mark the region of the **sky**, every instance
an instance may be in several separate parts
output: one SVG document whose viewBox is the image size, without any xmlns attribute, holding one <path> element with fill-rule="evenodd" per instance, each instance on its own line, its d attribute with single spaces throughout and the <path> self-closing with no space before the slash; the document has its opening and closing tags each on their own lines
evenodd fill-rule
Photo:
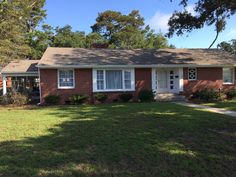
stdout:
<svg viewBox="0 0 236 177">
<path fill-rule="evenodd" d="M 54 27 L 59 26 L 63 26 L 68 24 L 72 26 L 74 31 L 84 31 L 88 33 L 92 32 L 90 26 L 94 25 L 98 13 L 108 10 L 112 10 L 119 11 L 124 14 L 129 14 L 133 10 L 139 10 L 141 15 L 141 16 L 145 18 L 145 24 L 148 25 L 157 32 L 161 32 L 165 34 L 168 29 L 168 20 L 172 13 L 176 10 L 182 10 L 182 7 L 178 5 L 179 0 L 174 0 L 171 3 L 170 0 L 46 0 L 46 4 L 45 8 L 47 11 L 47 17 L 44 22 Z M 178 48 L 205 48 L 209 47 L 215 36 L 214 26 L 210 27 L 205 27 L 199 30 L 194 30 L 193 32 L 184 34 L 183 36 L 176 36 L 176 35 L 169 39 L 169 43 L 174 45 Z M 214 47 L 222 41 L 228 41 L 232 39 L 236 39 L 236 15 L 230 18 L 227 22 L 227 26 L 225 30 L 220 35 Z M 190 4 L 187 8 L 189 12 L 194 13 L 193 9 L 195 0 L 190 0 Z"/>
</svg>

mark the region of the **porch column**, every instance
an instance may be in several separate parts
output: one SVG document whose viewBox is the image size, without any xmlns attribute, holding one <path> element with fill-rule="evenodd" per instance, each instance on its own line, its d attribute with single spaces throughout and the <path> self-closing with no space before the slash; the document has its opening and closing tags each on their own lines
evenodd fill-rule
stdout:
<svg viewBox="0 0 236 177">
<path fill-rule="evenodd" d="M 3 75 L 2 80 L 3 78 L 3 95 L 6 95 L 7 93 L 7 77 Z"/>
</svg>

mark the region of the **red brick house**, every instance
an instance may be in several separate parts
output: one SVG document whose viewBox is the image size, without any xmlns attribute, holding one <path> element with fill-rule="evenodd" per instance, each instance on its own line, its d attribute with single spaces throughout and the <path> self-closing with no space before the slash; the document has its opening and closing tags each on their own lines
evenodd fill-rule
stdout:
<svg viewBox="0 0 236 177">
<path fill-rule="evenodd" d="M 39 80 L 40 98 L 42 104 L 46 96 L 52 94 L 57 94 L 61 96 L 61 103 L 64 104 L 71 95 L 79 93 L 88 95 L 93 103 L 95 93 L 102 92 L 108 94 L 110 103 L 122 92 L 130 92 L 134 94 L 135 98 L 140 90 L 145 89 L 154 90 L 157 94 L 170 93 L 180 95 L 190 96 L 194 91 L 205 88 L 222 89 L 236 88 L 235 77 L 236 56 L 216 49 L 162 49 L 158 50 L 150 49 L 137 49 L 133 50 L 113 49 L 90 49 L 68 48 L 48 48 L 41 59 L 37 64 Z"/>
</svg>

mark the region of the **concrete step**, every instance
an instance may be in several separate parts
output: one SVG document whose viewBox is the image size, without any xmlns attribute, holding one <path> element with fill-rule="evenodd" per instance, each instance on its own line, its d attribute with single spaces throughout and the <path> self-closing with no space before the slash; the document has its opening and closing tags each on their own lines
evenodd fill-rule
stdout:
<svg viewBox="0 0 236 177">
<path fill-rule="evenodd" d="M 185 96 L 174 93 L 158 93 L 157 95 L 156 93 L 155 100 L 158 101 L 183 101 L 187 100 L 185 98 Z"/>
</svg>

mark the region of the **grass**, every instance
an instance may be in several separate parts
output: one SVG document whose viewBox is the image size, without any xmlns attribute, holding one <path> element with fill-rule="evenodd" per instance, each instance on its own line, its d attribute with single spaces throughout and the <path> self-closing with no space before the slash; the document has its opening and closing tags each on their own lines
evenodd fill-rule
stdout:
<svg viewBox="0 0 236 177">
<path fill-rule="evenodd" d="M 236 111 L 236 100 L 228 100 L 227 101 L 217 102 L 211 103 L 207 103 L 203 104 L 211 107 L 219 108 L 223 108 L 227 110 L 234 111 Z"/>
<path fill-rule="evenodd" d="M 93 106 L 37 108 L 31 109 L 27 108 L 23 109 L 5 108 L 0 109 L 0 177 L 58 177 L 96 176 L 123 177 L 153 177 L 153 176 L 164 177 L 229 177 L 236 176 L 236 119 L 222 115 L 193 109 L 169 103 L 148 103 L 138 104 L 116 104 Z"/>
</svg>

